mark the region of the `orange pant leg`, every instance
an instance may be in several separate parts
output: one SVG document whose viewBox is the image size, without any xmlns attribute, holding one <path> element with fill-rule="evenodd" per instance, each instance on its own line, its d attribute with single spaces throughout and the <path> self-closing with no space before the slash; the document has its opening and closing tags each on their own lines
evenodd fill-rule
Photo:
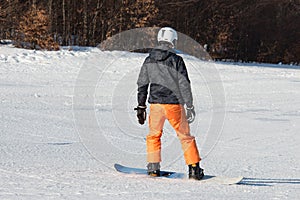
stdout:
<svg viewBox="0 0 300 200">
<path fill-rule="evenodd" d="M 181 143 L 183 152 L 184 152 L 184 157 L 187 165 L 196 163 L 200 161 L 201 160 L 197 147 L 196 142 L 194 137 L 190 135 L 190 130 L 189 125 L 186 119 L 185 109 L 182 105 L 174 104 L 175 105 L 169 104 L 165 104 L 167 105 L 164 105 L 166 113 L 166 116 L 173 128 L 174 128 Z"/>
<path fill-rule="evenodd" d="M 161 104 L 152 104 L 150 105 L 149 124 L 149 130 L 150 128 L 149 134 L 148 134 L 146 139 L 147 145 L 147 160 L 150 164 L 151 163 L 161 162 L 161 138 L 163 131 L 163 126 L 166 118 L 165 117 L 165 111 Z"/>
</svg>

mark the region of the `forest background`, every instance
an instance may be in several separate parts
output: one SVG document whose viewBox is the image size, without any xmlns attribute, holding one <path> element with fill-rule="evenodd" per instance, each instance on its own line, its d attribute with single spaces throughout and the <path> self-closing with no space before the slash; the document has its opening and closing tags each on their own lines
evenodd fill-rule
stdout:
<svg viewBox="0 0 300 200">
<path fill-rule="evenodd" d="M 195 40 L 205 47 L 210 55 L 216 60 L 296 64 L 300 64 L 300 0 L 176 0 L 170 1 L 164 0 L 0 0 L 0 41 L 10 40 L 14 41 L 16 46 L 26 48 L 57 50 L 61 46 L 96 46 L 105 40 L 120 32 L 135 28 L 171 26 L 178 31 L 187 35 Z"/>
</svg>

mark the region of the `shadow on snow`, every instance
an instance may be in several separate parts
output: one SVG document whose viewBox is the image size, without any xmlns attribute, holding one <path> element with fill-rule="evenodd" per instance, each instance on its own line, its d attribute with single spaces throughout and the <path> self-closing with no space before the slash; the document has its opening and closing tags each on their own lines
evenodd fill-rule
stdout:
<svg viewBox="0 0 300 200">
<path fill-rule="evenodd" d="M 291 184 L 295 185 L 300 184 L 300 179 L 282 179 L 262 178 L 244 178 L 239 184 L 239 185 L 243 185 L 260 186 L 271 186 L 275 184 Z"/>
</svg>

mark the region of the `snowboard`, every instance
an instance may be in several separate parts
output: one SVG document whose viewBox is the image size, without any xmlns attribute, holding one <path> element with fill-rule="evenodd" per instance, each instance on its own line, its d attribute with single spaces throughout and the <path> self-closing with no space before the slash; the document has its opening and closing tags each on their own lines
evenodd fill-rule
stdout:
<svg viewBox="0 0 300 200">
<path fill-rule="evenodd" d="M 228 185 L 237 184 L 241 182 L 243 178 L 242 176 L 234 177 L 216 176 L 210 175 L 206 175 L 198 182 L 205 183 L 214 183 Z M 114 167 L 117 171 L 125 174 L 142 175 L 146 176 L 147 174 L 147 169 L 129 167 L 118 164 L 115 164 Z M 150 177 L 153 178 L 160 178 L 179 179 L 187 179 L 187 175 L 183 173 L 180 173 L 172 171 L 160 171 L 160 177 Z"/>
</svg>

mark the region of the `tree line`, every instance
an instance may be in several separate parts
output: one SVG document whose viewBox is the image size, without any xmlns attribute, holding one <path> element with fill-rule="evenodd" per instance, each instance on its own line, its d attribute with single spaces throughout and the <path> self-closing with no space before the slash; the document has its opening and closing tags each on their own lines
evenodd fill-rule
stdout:
<svg viewBox="0 0 300 200">
<path fill-rule="evenodd" d="M 175 0 L 171 1 L 163 0 L 55 0 L 0 0 L 0 39 L 10 39 L 16 41 L 18 46 L 33 48 L 58 49 L 58 45 L 69 46 L 77 45 L 84 46 L 95 46 L 114 35 L 121 32 L 135 28 L 171 26 L 178 31 L 191 37 L 204 46 L 213 58 L 223 60 L 230 60 L 247 62 L 251 61 L 277 63 L 279 62 L 300 64 L 300 0 Z"/>
</svg>

